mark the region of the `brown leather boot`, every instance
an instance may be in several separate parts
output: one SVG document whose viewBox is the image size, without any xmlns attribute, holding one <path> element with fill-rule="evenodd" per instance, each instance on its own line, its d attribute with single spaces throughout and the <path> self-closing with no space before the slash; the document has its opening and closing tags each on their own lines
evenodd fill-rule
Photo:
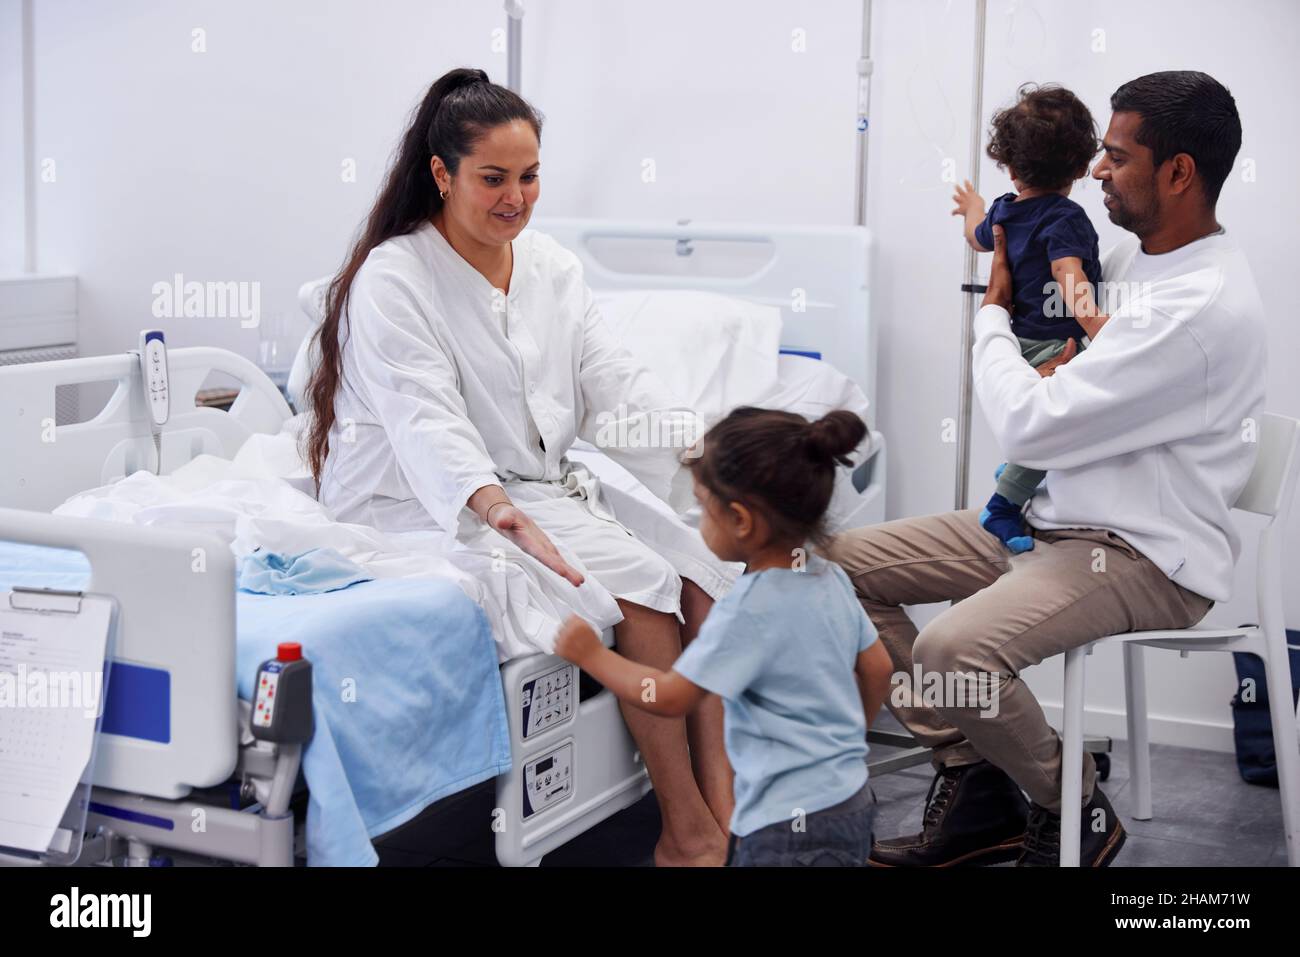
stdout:
<svg viewBox="0 0 1300 957">
<path fill-rule="evenodd" d="M 1126 840 L 1126 832 L 1113 808 L 1099 786 L 1094 786 L 1093 793 L 1081 816 L 1080 867 L 1105 867 L 1110 865 Z M 1017 861 L 1017 867 L 1059 866 L 1060 856 L 1061 816 L 1033 803 L 1030 812 L 1022 853 Z"/>
<path fill-rule="evenodd" d="M 875 842 L 868 862 L 870 866 L 921 867 L 939 867 L 970 864 L 988 864 L 1016 859 L 1021 851 L 1028 813 L 1028 802 L 1009 776 L 986 760 L 972 764 L 942 769 L 935 777 L 928 793 L 922 833 Z"/>
</svg>

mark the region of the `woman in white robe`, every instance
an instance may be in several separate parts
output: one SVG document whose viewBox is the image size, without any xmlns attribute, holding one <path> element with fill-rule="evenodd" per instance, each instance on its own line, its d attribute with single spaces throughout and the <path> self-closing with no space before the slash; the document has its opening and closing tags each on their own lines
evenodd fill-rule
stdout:
<svg viewBox="0 0 1300 957">
<path fill-rule="evenodd" d="M 458 547 L 492 555 L 492 567 L 530 575 L 534 599 L 519 650 L 549 649 L 562 618 L 575 611 L 600 629 L 613 624 L 620 651 L 657 668 L 669 667 L 740 570 L 713 557 L 694 530 L 649 508 L 624 508 L 625 524 L 591 472 L 565 455 L 577 437 L 594 443 L 681 515 L 693 502 L 692 481 L 680 458 L 699 435 L 700 421 L 652 374 L 614 341 L 594 306 L 576 257 L 543 234 L 525 229 L 538 195 L 539 118 L 527 103 L 477 70 L 454 70 L 435 82 L 419 107 L 362 236 L 330 289 L 317 344 L 322 358 L 309 387 L 314 420 L 306 451 L 323 503 L 337 519 L 395 532 L 437 531 L 454 534 Z M 657 864 L 721 864 L 732 804 L 731 773 L 722 747 L 721 703 L 715 699 L 689 723 L 675 722 L 629 708 L 623 712 L 654 785 L 665 825 L 655 854 Z"/>
</svg>

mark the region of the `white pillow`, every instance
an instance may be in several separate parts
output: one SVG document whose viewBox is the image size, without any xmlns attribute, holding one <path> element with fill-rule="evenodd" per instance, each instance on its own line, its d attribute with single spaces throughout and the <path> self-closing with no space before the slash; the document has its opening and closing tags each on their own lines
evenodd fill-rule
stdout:
<svg viewBox="0 0 1300 957">
<path fill-rule="evenodd" d="M 640 359 L 710 426 L 737 406 L 756 402 L 777 387 L 781 315 L 779 308 L 716 293 L 685 290 L 598 292 L 594 298 L 607 324 L 624 347 Z"/>
<path fill-rule="evenodd" d="M 308 333 L 298 347 L 289 375 L 285 391 L 296 413 L 307 411 L 306 391 L 312 374 L 319 361 L 318 351 L 314 346 L 315 333 L 324 319 L 325 298 L 333 275 L 305 283 L 299 288 L 298 299 L 300 307 L 309 322 Z"/>
</svg>

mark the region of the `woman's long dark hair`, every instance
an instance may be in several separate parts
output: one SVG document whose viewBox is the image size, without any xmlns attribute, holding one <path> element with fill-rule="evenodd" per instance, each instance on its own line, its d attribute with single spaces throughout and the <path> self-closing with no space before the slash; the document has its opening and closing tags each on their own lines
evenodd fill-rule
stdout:
<svg viewBox="0 0 1300 957">
<path fill-rule="evenodd" d="M 530 124 L 540 141 L 542 118 L 538 112 L 513 91 L 492 83 L 483 70 L 460 68 L 451 70 L 434 82 L 413 114 L 380 193 L 357 240 L 340 271 L 331 282 L 325 300 L 325 317 L 315 335 L 319 359 L 307 389 L 314 418 L 306 437 L 305 457 L 318 486 L 329 450 L 329 434 L 335 421 L 334 401 L 342 373 L 340 331 L 352 283 L 371 251 L 386 240 L 415 231 L 443 207 L 429 163 L 436 154 L 454 177 L 461 160 L 488 129 L 519 119 Z"/>
</svg>

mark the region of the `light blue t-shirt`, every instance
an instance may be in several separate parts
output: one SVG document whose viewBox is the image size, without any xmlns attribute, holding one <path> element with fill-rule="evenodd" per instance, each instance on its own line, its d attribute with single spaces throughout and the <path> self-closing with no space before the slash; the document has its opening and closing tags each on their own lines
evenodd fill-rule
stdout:
<svg viewBox="0 0 1300 957">
<path fill-rule="evenodd" d="M 744 574 L 711 611 L 695 638 L 672 667 L 691 682 L 719 695 L 724 701 L 726 750 L 735 772 L 735 807 L 730 830 L 741 838 L 768 824 L 791 821 L 799 809 L 808 814 L 841 803 L 861 789 L 867 780 L 865 718 L 854 671 L 857 655 L 876 640 L 876 632 L 859 603 L 844 570 L 813 553 L 802 570 L 779 568 Z"/>
</svg>

